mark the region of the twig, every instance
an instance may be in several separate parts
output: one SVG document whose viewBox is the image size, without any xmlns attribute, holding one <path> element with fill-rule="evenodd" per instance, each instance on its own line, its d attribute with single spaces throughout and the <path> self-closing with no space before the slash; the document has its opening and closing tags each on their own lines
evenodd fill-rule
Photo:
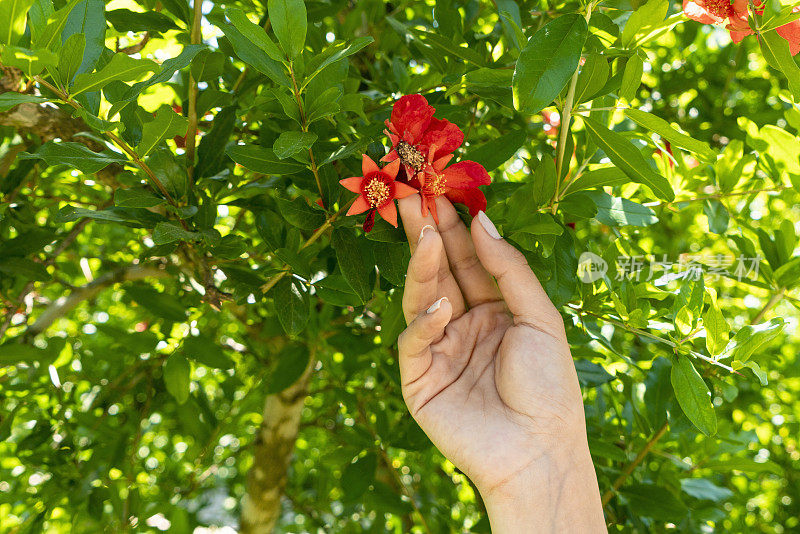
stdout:
<svg viewBox="0 0 800 534">
<path fill-rule="evenodd" d="M 774 293 L 769 300 L 761 310 L 756 315 L 751 322 L 751 324 L 756 324 L 760 323 L 768 311 L 769 311 L 782 300 L 785 292 L 785 288 L 780 288 Z"/>
<path fill-rule="evenodd" d="M 105 288 L 120 282 L 135 280 L 146 278 L 167 276 L 166 271 L 150 266 L 132 265 L 106 274 L 96 279 L 92 282 L 72 292 L 69 296 L 60 298 L 47 308 L 25 332 L 25 336 L 35 336 L 43 332 L 57 319 L 64 316 L 81 302 L 93 298 Z"/>
<path fill-rule="evenodd" d="M 644 459 L 653 446 L 663 437 L 667 430 L 669 422 L 665 422 L 662 426 L 645 445 L 639 452 L 633 461 L 624 468 L 622 474 L 613 482 L 612 487 L 603 494 L 602 499 L 602 506 L 605 507 L 615 495 L 616 491 L 620 488 L 635 469 Z"/>
<path fill-rule="evenodd" d="M 198 85 L 190 71 L 189 76 L 188 99 L 188 126 L 186 134 L 186 156 L 187 170 L 190 182 L 193 180 L 196 146 L 197 128 L 198 121 L 197 110 Z M 190 38 L 191 44 L 199 44 L 201 40 L 202 0 L 194 0 L 193 9 L 193 21 Z"/>
</svg>

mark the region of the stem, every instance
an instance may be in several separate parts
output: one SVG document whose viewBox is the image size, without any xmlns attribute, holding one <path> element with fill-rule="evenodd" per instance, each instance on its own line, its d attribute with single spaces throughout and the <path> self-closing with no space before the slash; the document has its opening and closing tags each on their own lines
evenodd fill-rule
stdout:
<svg viewBox="0 0 800 534">
<path fill-rule="evenodd" d="M 555 192 L 551 206 L 551 211 L 554 215 L 557 210 L 559 195 L 560 184 L 564 162 L 566 143 L 570 130 L 570 124 L 575 94 L 576 87 L 580 71 L 579 66 L 575 71 L 572 77 L 567 95 L 562 109 L 561 126 L 559 133 L 559 139 L 557 147 L 556 168 L 556 187 Z M 591 15 L 593 4 L 589 2 L 585 18 L 588 24 Z"/>
<path fill-rule="evenodd" d="M 319 239 L 345 209 L 349 208 L 351 201 L 327 219 L 303 244 L 298 250 L 301 251 L 308 247 Z M 282 271 L 273 276 L 264 284 L 260 288 L 262 293 L 266 293 L 271 289 L 284 277 L 290 272 L 290 267 L 288 264 L 284 264 Z"/>
<path fill-rule="evenodd" d="M 645 445 L 639 452 L 633 461 L 624 468 L 622 473 L 613 483 L 611 488 L 603 494 L 601 502 L 604 508 L 614 496 L 616 491 L 620 488 L 635 469 L 641 463 L 652 448 L 664 435 L 668 427 L 668 423 L 666 421 L 662 426 Z"/>
<path fill-rule="evenodd" d="M 189 77 L 188 100 L 188 126 L 186 136 L 186 151 L 187 171 L 191 182 L 193 179 L 194 166 L 196 147 L 197 125 L 198 124 L 197 109 L 198 86 L 192 75 L 190 70 Z M 194 0 L 193 9 L 193 21 L 190 39 L 192 44 L 199 44 L 201 40 L 202 0 Z"/>
<path fill-rule="evenodd" d="M 303 132 L 308 132 L 308 123 L 297 82 L 296 79 L 293 68 L 293 63 L 289 62 L 288 67 L 293 89 L 293 94 L 299 109 L 301 120 L 301 127 Z M 308 151 L 310 159 L 310 168 L 315 178 L 316 183 L 321 199 L 323 194 L 317 165 L 311 148 L 309 147 Z"/>
<path fill-rule="evenodd" d="M 769 311 L 782 300 L 785 290 L 784 288 L 780 288 L 780 289 L 776 291 L 765 305 L 752 320 L 750 324 L 756 324 L 760 323 L 768 311 Z"/>
</svg>

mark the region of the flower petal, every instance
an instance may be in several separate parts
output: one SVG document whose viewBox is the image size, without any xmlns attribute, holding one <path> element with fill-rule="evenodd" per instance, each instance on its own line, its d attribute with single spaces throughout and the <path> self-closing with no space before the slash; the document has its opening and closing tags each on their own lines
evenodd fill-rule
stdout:
<svg viewBox="0 0 800 534">
<path fill-rule="evenodd" d="M 395 102 L 392 111 L 390 120 L 397 134 L 414 144 L 426 129 L 435 111 L 435 109 L 429 105 L 425 97 L 419 94 L 413 94 L 411 95 L 405 95 Z"/>
<path fill-rule="evenodd" d="M 691 19 L 706 24 L 718 24 L 722 23 L 724 19 L 711 15 L 706 9 L 704 0 L 683 0 L 683 10 L 685 15 Z"/>
<path fill-rule="evenodd" d="M 348 190 L 355 193 L 361 193 L 361 184 L 364 178 L 360 177 L 351 177 L 344 179 L 340 180 L 339 183 Z"/>
<path fill-rule="evenodd" d="M 397 221 L 397 212 L 394 201 L 390 201 L 377 209 L 377 210 L 381 217 L 389 223 L 396 227 L 398 226 Z"/>
<path fill-rule="evenodd" d="M 348 211 L 346 215 L 354 215 L 362 213 L 370 208 L 370 206 L 363 195 L 359 195 L 354 202 Z"/>
<path fill-rule="evenodd" d="M 387 175 L 393 180 L 396 179 L 401 163 L 400 159 L 396 159 L 392 161 L 382 169 L 382 172 Z"/>
<path fill-rule="evenodd" d="M 429 147 L 436 147 L 434 151 L 433 158 L 435 160 L 454 151 L 463 143 L 464 135 L 458 126 L 446 120 L 432 118 L 419 143 L 420 144 Z"/>
<path fill-rule="evenodd" d="M 800 52 L 800 20 L 796 20 L 779 27 L 776 30 L 778 34 L 789 42 L 790 52 L 793 56 Z M 800 12 L 800 6 L 795 6 L 792 11 L 794 13 Z"/>
<path fill-rule="evenodd" d="M 468 189 L 476 187 L 480 185 L 488 185 L 491 181 L 488 173 L 482 165 L 472 161 L 461 161 L 446 168 L 442 173 L 445 176 L 447 187 L 455 189 Z"/>
<path fill-rule="evenodd" d="M 392 150 L 384 156 L 380 161 L 385 162 L 390 162 L 398 159 L 399 155 L 397 154 L 396 150 Z"/>
<path fill-rule="evenodd" d="M 381 170 L 378 166 L 367 154 L 363 154 L 362 159 L 362 174 L 365 178 L 369 174 Z"/>
<path fill-rule="evenodd" d="M 485 211 L 487 206 L 487 202 L 483 192 L 476 188 L 470 189 L 449 189 L 449 187 L 445 195 L 451 202 L 465 204 L 468 208 L 471 216 L 476 216 L 479 211 Z"/>
<path fill-rule="evenodd" d="M 411 195 L 418 192 L 418 190 L 404 183 L 400 182 L 394 182 L 395 194 L 394 198 L 401 199 Z"/>
</svg>

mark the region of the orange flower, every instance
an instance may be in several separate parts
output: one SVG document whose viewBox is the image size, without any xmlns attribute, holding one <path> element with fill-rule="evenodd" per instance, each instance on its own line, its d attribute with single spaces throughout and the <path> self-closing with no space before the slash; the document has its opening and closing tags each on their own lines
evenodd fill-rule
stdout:
<svg viewBox="0 0 800 534">
<path fill-rule="evenodd" d="M 340 184 L 348 190 L 359 194 L 348 211 L 346 215 L 354 215 L 369 211 L 363 229 L 369 233 L 374 223 L 374 216 L 376 212 L 393 226 L 397 227 L 397 211 L 393 200 L 404 198 L 418 191 L 407 184 L 395 181 L 400 167 L 400 160 L 396 159 L 381 169 L 370 157 L 364 154 L 362 160 L 362 176 L 348 178 L 340 180 Z"/>
</svg>

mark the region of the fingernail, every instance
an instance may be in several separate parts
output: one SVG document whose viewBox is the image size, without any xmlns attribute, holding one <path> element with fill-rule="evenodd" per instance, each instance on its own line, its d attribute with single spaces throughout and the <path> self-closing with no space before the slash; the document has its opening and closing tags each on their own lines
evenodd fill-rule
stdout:
<svg viewBox="0 0 800 534">
<path fill-rule="evenodd" d="M 492 238 L 497 239 L 501 239 L 501 236 L 493 223 L 483 211 L 479 211 L 477 217 L 479 221 L 484 229 Z"/>
<path fill-rule="evenodd" d="M 418 241 L 418 243 L 420 243 L 424 237 L 426 230 L 431 229 L 429 230 L 435 231 L 435 228 L 431 225 L 425 225 L 421 230 Z"/>
<path fill-rule="evenodd" d="M 442 297 L 432 304 L 427 310 L 426 314 L 431 314 L 437 311 L 440 307 L 443 301 L 449 300 L 446 298 L 448 297 Z"/>
</svg>

